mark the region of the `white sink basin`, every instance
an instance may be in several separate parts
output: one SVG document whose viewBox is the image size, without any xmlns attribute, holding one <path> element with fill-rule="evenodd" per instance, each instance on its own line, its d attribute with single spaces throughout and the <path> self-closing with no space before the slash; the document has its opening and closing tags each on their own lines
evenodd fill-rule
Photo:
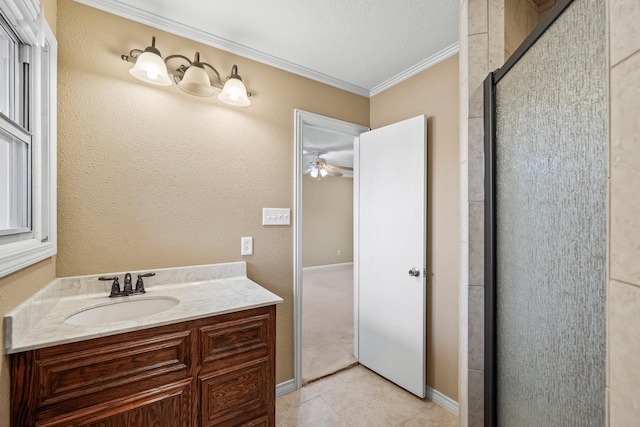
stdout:
<svg viewBox="0 0 640 427">
<path fill-rule="evenodd" d="M 180 300 L 169 297 L 154 297 L 152 298 L 131 299 L 120 301 L 111 301 L 107 303 L 87 308 L 66 318 L 65 323 L 76 325 L 100 325 L 108 323 L 145 317 L 159 313 L 169 309 L 177 305 Z"/>
</svg>

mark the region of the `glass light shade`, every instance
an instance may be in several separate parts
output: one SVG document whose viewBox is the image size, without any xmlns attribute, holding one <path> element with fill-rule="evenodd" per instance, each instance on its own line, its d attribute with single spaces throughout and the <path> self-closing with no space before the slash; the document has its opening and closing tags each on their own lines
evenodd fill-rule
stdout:
<svg viewBox="0 0 640 427">
<path fill-rule="evenodd" d="M 311 171 L 310 174 L 313 178 L 317 178 L 318 176 L 318 170 L 315 166 Z"/>
<path fill-rule="evenodd" d="M 178 87 L 184 91 L 192 95 L 206 97 L 212 96 L 214 93 L 214 88 L 211 86 L 209 77 L 204 68 L 196 65 L 191 65 L 186 71 L 182 79 L 178 84 Z"/>
<path fill-rule="evenodd" d="M 325 177 L 329 174 L 328 173 L 323 167 L 322 169 L 321 167 L 320 172 L 321 177 Z"/>
<path fill-rule="evenodd" d="M 169 77 L 166 66 L 163 60 L 160 56 L 153 52 L 145 51 L 138 57 L 134 66 L 128 71 L 132 76 L 142 81 L 159 86 L 171 86 L 171 80 Z"/>
<path fill-rule="evenodd" d="M 246 106 L 250 105 L 250 101 L 248 97 L 246 87 L 240 79 L 234 77 L 230 77 L 224 85 L 222 92 L 218 95 L 218 99 L 223 102 L 231 105 L 238 106 Z"/>
</svg>

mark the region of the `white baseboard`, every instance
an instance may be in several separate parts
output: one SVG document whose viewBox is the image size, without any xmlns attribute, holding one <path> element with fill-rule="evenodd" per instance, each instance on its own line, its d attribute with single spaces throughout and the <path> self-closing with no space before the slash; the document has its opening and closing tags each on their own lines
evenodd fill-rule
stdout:
<svg viewBox="0 0 640 427">
<path fill-rule="evenodd" d="M 323 265 L 317 266 L 303 267 L 303 271 L 318 270 L 340 267 L 352 266 L 354 262 L 348 262 L 346 263 L 341 263 L 335 264 Z"/>
<path fill-rule="evenodd" d="M 294 379 L 292 379 L 287 381 L 280 383 L 276 385 L 276 397 L 280 397 L 292 392 L 296 391 L 295 383 Z"/>
<path fill-rule="evenodd" d="M 451 413 L 457 416 L 459 415 L 458 403 L 452 399 L 427 385 L 425 385 L 425 393 L 427 398 L 445 409 Z"/>
</svg>

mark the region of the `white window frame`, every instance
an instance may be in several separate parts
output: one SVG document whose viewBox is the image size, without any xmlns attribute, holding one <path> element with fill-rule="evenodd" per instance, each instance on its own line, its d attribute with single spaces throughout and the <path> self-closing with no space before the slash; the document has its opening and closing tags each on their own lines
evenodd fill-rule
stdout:
<svg viewBox="0 0 640 427">
<path fill-rule="evenodd" d="M 31 147 L 31 233 L 20 241 L 0 240 L 0 278 L 5 276 L 42 260 L 49 258 L 57 253 L 57 166 L 56 162 L 57 150 L 57 42 L 53 33 L 44 18 L 42 6 L 37 0 L 0 0 L 0 12 L 18 36 L 21 44 L 30 46 L 30 88 L 29 92 Z M 44 73 L 48 73 L 48 78 L 45 82 L 42 77 Z M 48 62 L 42 60 L 48 53 Z"/>
</svg>

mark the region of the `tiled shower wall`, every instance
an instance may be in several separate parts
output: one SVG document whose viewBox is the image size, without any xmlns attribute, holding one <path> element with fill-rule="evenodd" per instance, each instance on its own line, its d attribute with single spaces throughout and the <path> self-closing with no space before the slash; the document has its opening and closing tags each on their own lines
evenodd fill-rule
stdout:
<svg viewBox="0 0 640 427">
<path fill-rule="evenodd" d="M 634 425 L 640 417 L 640 332 L 640 220 L 640 111 L 640 2 L 636 0 L 607 0 L 609 33 L 610 171 L 609 255 L 608 324 L 607 378 L 608 420 L 610 426 Z M 514 5 L 524 3 L 518 0 L 460 0 L 460 155 L 462 228 L 461 233 L 461 268 L 460 311 L 461 315 L 459 408 L 461 426 L 482 426 L 484 398 L 484 259 L 483 122 L 483 98 L 482 83 L 488 73 L 500 67 L 511 53 L 504 42 L 506 38 L 510 44 L 529 33 L 512 21 L 530 22 L 526 19 L 514 19 Z M 539 16 L 543 16 L 550 6 L 549 2 L 536 2 L 539 6 Z M 505 15 L 510 22 L 505 25 Z"/>
<path fill-rule="evenodd" d="M 609 39 L 610 139 L 610 202 L 608 318 L 608 381 L 607 394 L 609 401 L 609 425 L 614 427 L 637 425 L 640 416 L 640 164 L 640 0 L 608 0 Z"/>
</svg>

